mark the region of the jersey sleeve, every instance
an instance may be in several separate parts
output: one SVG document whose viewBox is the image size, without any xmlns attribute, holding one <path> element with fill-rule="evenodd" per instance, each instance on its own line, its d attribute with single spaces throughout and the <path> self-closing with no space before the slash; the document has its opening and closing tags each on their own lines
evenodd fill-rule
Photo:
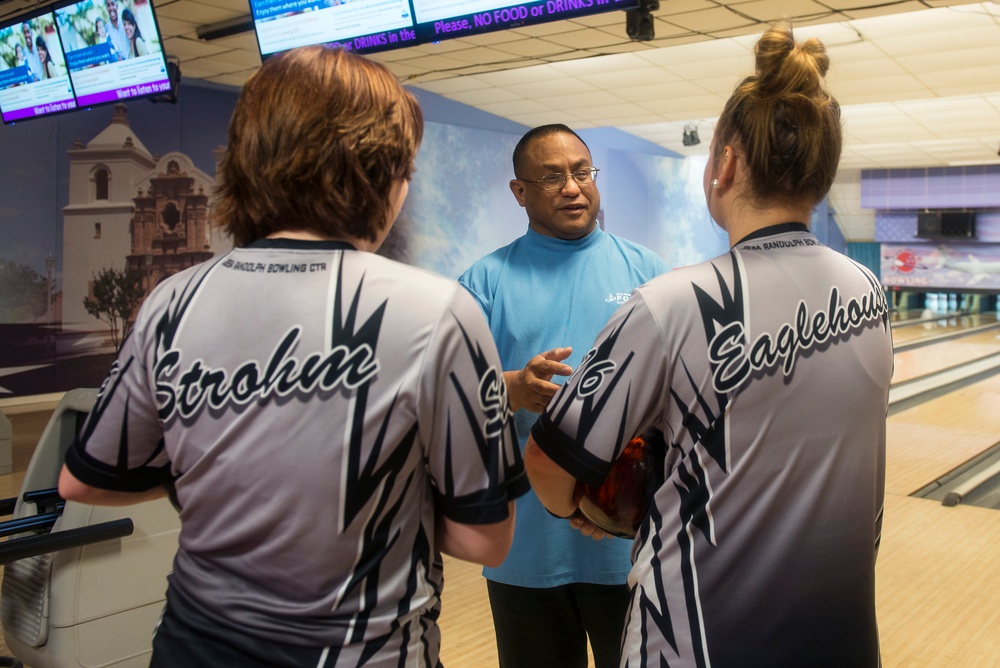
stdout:
<svg viewBox="0 0 1000 668">
<path fill-rule="evenodd" d="M 601 483 L 627 442 L 650 426 L 660 427 L 667 400 L 667 362 L 661 332 L 639 289 L 630 300 L 617 309 L 567 383 L 559 390 L 532 429 L 532 436 L 541 449 L 554 461 L 580 481 L 595 485 Z"/>
<path fill-rule="evenodd" d="M 529 489 L 496 348 L 482 312 L 465 290 L 456 289 L 450 304 L 438 324 L 422 367 L 421 387 L 418 399 L 418 419 L 422 431 L 427 430 L 425 442 L 430 476 L 435 489 L 435 505 L 446 517 L 460 523 L 477 524 L 492 523 L 506 519 L 508 501 L 524 494 Z"/>
<path fill-rule="evenodd" d="M 65 463 L 73 475 L 82 482 L 96 488 L 127 492 L 143 492 L 164 483 L 170 476 L 170 463 L 164 448 L 164 440 L 155 402 L 144 366 L 141 337 L 136 329 L 126 339 L 101 389 L 81 432 L 67 452 Z"/>
</svg>

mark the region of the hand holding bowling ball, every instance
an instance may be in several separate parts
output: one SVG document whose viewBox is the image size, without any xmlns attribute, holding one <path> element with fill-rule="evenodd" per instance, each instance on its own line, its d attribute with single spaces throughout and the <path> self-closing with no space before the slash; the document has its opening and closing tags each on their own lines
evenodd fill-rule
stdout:
<svg viewBox="0 0 1000 668">
<path fill-rule="evenodd" d="M 652 428 L 628 442 L 601 485 L 595 486 L 577 482 L 573 498 L 578 502 L 580 511 L 586 519 L 608 533 L 620 537 L 633 538 L 647 515 L 655 492 L 663 482 L 662 474 L 666 449 L 665 441 L 661 432 Z"/>
</svg>

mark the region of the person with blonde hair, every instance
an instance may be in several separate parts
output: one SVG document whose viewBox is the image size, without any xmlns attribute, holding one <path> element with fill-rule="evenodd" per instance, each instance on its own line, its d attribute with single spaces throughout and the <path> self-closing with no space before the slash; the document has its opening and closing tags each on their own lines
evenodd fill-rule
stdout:
<svg viewBox="0 0 1000 668">
<path fill-rule="evenodd" d="M 272 56 L 244 85 L 231 119 L 214 215 L 236 244 L 232 251 L 166 279 L 148 296 L 63 470 L 58 489 L 64 498 L 94 504 L 124 504 L 170 495 L 180 512 L 181 530 L 164 613 L 153 638 L 152 667 L 331 668 L 351 666 L 436 668 L 440 663 L 439 617 L 443 582 L 442 553 L 484 565 L 502 563 L 513 540 L 514 500 L 529 487 L 514 432 L 497 352 L 479 306 L 457 282 L 375 255 L 402 207 L 424 128 L 420 107 L 385 66 L 342 50 L 307 47 Z"/>
<path fill-rule="evenodd" d="M 824 85 L 830 57 L 816 38 L 797 43 L 788 24 L 777 24 L 755 46 L 756 72 L 738 84 L 716 125 L 703 180 L 710 216 L 730 236 L 730 253 L 662 276 L 641 287 L 612 317 L 574 375 L 550 403 L 531 432 L 524 461 L 537 496 L 552 514 L 568 517 L 578 512 L 577 481 L 600 486 L 628 440 L 651 426 L 665 433 L 666 451 L 653 465 L 654 490 L 648 511 L 633 544 L 632 593 L 621 666 L 688 668 L 808 667 L 873 668 L 881 664 L 875 610 L 875 565 L 882 523 L 887 399 L 893 364 L 888 305 L 878 280 L 868 269 L 821 244 L 809 229 L 812 210 L 827 194 L 835 178 L 843 141 L 839 106 Z"/>
</svg>

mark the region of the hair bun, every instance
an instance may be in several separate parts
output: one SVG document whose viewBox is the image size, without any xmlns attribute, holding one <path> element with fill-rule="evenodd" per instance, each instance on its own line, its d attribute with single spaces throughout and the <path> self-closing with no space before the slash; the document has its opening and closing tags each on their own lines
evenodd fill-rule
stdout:
<svg viewBox="0 0 1000 668">
<path fill-rule="evenodd" d="M 758 93 L 765 97 L 778 97 L 792 93 L 815 94 L 822 86 L 823 79 L 828 71 L 830 62 L 824 46 L 817 38 L 810 38 L 800 44 L 796 44 L 790 24 L 781 23 L 772 27 L 760 38 L 755 47 L 755 55 Z"/>
</svg>

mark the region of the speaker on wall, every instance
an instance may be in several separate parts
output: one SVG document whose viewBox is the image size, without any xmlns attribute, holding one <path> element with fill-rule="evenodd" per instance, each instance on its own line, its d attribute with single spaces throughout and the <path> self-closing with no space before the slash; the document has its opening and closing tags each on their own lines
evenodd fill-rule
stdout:
<svg viewBox="0 0 1000 668">
<path fill-rule="evenodd" d="M 975 212 L 954 212 L 936 211 L 919 213 L 917 220 L 917 238 L 932 239 L 968 239 L 975 238 Z"/>
</svg>

